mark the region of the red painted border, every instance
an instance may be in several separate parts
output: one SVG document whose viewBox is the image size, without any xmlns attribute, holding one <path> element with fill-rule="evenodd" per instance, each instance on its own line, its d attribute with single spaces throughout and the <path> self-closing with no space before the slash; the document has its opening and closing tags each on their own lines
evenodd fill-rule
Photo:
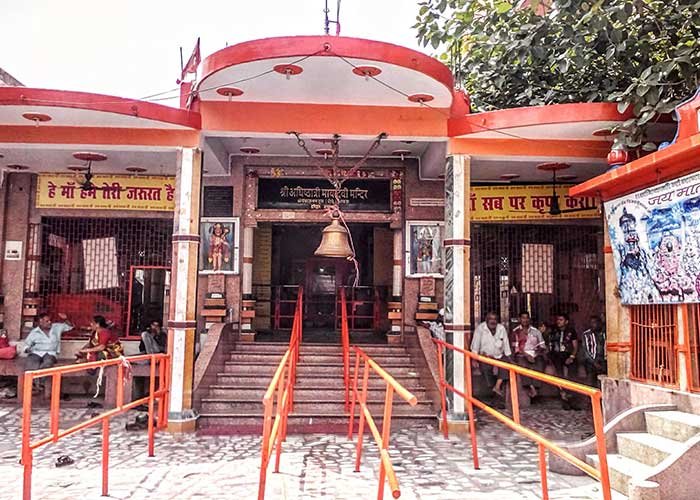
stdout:
<svg viewBox="0 0 700 500">
<path fill-rule="evenodd" d="M 682 139 L 667 148 L 648 155 L 575 186 L 569 191 L 572 196 L 599 196 L 605 201 L 687 174 L 700 170 L 700 133 L 696 135 Z"/>
<path fill-rule="evenodd" d="M 437 60 L 420 52 L 393 44 L 357 38 L 329 36 L 292 36 L 288 37 L 277 37 L 248 41 L 225 48 L 210 55 L 200 65 L 201 78 L 197 86 L 204 86 L 206 79 L 215 73 L 231 66 L 261 60 L 288 57 L 300 57 L 313 55 L 333 57 L 337 55 L 348 58 L 355 58 L 392 64 L 423 73 L 444 85 L 452 93 L 454 86 L 453 78 L 449 68 Z M 324 48 L 324 44 L 330 44 L 330 51 Z"/>
<path fill-rule="evenodd" d="M 199 113 L 149 102 L 93 93 L 21 87 L 0 87 L 0 105 L 23 105 L 35 107 L 55 107 L 90 110 L 125 115 L 177 125 L 188 128 L 201 129 L 201 118 Z"/>
<path fill-rule="evenodd" d="M 563 104 L 507 109 L 473 114 L 448 120 L 448 137 L 459 137 L 486 131 L 538 125 L 595 121 L 623 121 L 632 116 L 630 111 L 620 115 L 616 103 L 574 103 L 570 104 Z"/>
</svg>

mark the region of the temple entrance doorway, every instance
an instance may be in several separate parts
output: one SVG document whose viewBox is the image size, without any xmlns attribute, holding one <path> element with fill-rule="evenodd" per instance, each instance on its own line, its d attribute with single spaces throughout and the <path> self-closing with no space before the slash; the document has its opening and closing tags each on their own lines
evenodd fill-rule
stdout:
<svg viewBox="0 0 700 500">
<path fill-rule="evenodd" d="M 253 290 L 256 300 L 256 320 L 254 326 L 259 340 L 282 340 L 289 335 L 293 320 L 294 308 L 300 285 L 304 287 L 304 342 L 339 342 L 341 291 L 345 293 L 349 305 L 348 309 L 350 328 L 354 336 L 383 338 L 389 327 L 386 317 L 386 305 L 392 277 L 392 233 L 387 224 L 349 224 L 358 263 L 357 270 L 352 262 L 344 259 L 315 256 L 314 253 L 320 243 L 324 224 L 303 224 L 267 223 L 256 228 L 253 270 Z M 357 275 L 357 287 L 353 285 Z"/>
</svg>

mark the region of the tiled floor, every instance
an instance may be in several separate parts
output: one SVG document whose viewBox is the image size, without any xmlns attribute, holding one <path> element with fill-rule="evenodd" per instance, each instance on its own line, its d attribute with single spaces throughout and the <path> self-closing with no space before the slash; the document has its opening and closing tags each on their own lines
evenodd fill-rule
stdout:
<svg viewBox="0 0 700 500">
<path fill-rule="evenodd" d="M 112 421 L 110 450 L 110 495 L 114 498 L 256 498 L 260 463 L 260 438 L 256 436 L 207 436 L 158 434 L 156 438 L 156 457 L 147 458 L 145 432 L 124 431 L 125 416 Z M 478 424 L 481 470 L 473 470 L 468 442 L 458 436 L 445 439 L 428 425 L 393 432 L 391 454 L 404 499 L 494 499 L 513 500 L 542 498 L 535 446 L 484 415 Z M 311 434 L 290 437 L 284 446 L 280 474 L 268 473 L 267 499 L 367 499 L 376 497 L 378 462 L 377 448 L 367 440 L 360 473 L 354 472 L 355 445 L 344 436 Z M 35 455 L 33 482 L 34 498 L 68 499 L 100 498 L 101 473 L 100 460 L 101 429 L 93 428 L 41 449 Z M 21 410 L 10 406 L 0 406 L 0 475 L 3 479 L 0 498 L 18 498 L 21 490 L 22 469 L 19 462 Z M 571 436 L 577 439 L 590 430 L 590 415 L 585 412 L 565 412 L 549 405 L 525 410 L 522 420 L 552 438 Z M 588 478 L 567 476 L 549 473 L 550 498 L 584 499 L 602 498 L 596 482 Z M 64 427 L 87 417 L 92 410 L 63 409 L 62 423 Z M 37 409 L 33 421 L 33 429 L 47 429 L 47 410 Z M 55 468 L 54 460 L 65 453 L 76 461 L 71 467 Z M 388 489 L 385 498 L 392 498 Z"/>
</svg>

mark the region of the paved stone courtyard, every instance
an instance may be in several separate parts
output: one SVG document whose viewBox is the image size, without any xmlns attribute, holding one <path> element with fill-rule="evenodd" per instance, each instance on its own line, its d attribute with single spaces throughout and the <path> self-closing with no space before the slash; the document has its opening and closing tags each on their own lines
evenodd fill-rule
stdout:
<svg viewBox="0 0 700 500">
<path fill-rule="evenodd" d="M 260 456 L 260 438 L 256 436 L 206 436 L 157 434 L 156 439 L 156 456 L 148 459 L 146 432 L 125 432 L 126 416 L 113 420 L 110 454 L 110 496 L 119 499 L 165 498 L 256 499 Z M 512 500 L 541 498 L 536 446 L 482 414 L 478 426 L 481 470 L 473 470 L 468 440 L 453 435 L 446 441 L 434 428 L 424 425 L 393 432 L 391 454 L 404 499 L 487 499 Z M 269 473 L 266 499 L 376 499 L 378 460 L 377 448 L 367 440 L 361 473 L 354 473 L 355 445 L 342 436 L 312 434 L 289 437 L 285 445 L 279 474 Z M 95 427 L 40 449 L 35 455 L 33 498 L 68 499 L 100 498 L 101 473 L 100 458 L 101 429 Z M 19 464 L 21 409 L 11 406 L 0 406 L 0 473 L 4 486 L 0 491 L 0 498 L 20 498 L 22 469 Z M 522 420 L 555 439 L 567 436 L 577 439 L 590 432 L 590 415 L 586 412 L 564 412 L 554 406 L 525 409 Z M 597 483 L 589 478 L 566 476 L 549 473 L 550 499 L 600 499 L 601 495 Z M 62 428 L 87 418 L 93 410 L 77 408 L 62 409 Z M 37 409 L 33 429 L 48 428 L 47 409 Z M 56 457 L 69 454 L 76 461 L 73 465 L 55 468 Z M 384 498 L 392 498 L 387 488 Z"/>
</svg>

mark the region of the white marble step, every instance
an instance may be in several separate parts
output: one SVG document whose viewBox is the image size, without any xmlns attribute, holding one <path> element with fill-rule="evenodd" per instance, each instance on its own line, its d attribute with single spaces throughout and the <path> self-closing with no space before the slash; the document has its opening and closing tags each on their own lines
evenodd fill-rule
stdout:
<svg viewBox="0 0 700 500">
<path fill-rule="evenodd" d="M 700 432 L 700 415 L 691 414 L 679 411 L 653 411 L 644 413 L 648 432 L 655 435 L 664 437 L 675 441 L 684 442 L 693 437 Z"/>
<path fill-rule="evenodd" d="M 645 477 L 650 474 L 653 468 L 650 466 L 627 457 L 617 454 L 608 454 L 607 457 L 610 480 L 611 488 L 627 496 L 630 480 L 637 477 Z M 599 460 L 597 455 L 587 455 L 585 460 L 590 464 L 599 469 Z"/>
<path fill-rule="evenodd" d="M 657 435 L 641 432 L 629 432 L 627 433 L 618 433 L 617 437 L 618 451 L 620 455 L 636 460 L 650 466 L 656 466 L 670 455 L 682 447 L 682 443 Z"/>
</svg>

